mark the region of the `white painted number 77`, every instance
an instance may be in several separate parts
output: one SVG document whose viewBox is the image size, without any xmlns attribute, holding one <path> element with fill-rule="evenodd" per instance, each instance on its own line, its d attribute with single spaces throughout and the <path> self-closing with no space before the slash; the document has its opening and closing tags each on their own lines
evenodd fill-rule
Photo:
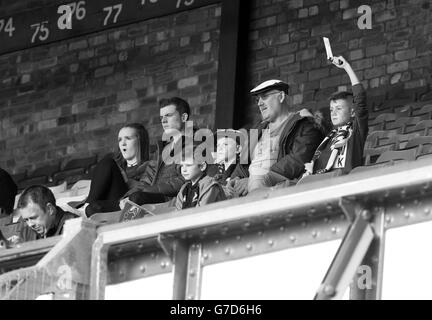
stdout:
<svg viewBox="0 0 432 320">
<path fill-rule="evenodd" d="M 117 19 L 122 9 L 122 4 L 118 4 L 113 6 L 103 8 L 103 11 L 107 11 L 107 14 L 104 20 L 104 24 L 102 25 L 106 26 L 113 10 L 113 9 L 117 10 L 113 19 L 113 23 L 116 23 L 117 21 Z"/>
</svg>

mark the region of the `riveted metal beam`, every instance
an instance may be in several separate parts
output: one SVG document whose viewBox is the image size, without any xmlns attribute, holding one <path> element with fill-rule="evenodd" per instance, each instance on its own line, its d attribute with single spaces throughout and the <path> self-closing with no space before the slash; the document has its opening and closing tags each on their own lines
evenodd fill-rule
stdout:
<svg viewBox="0 0 432 320">
<path fill-rule="evenodd" d="M 371 223 L 374 233 L 374 237 L 364 258 L 353 279 L 353 281 L 350 287 L 350 300 L 380 300 L 382 293 L 383 270 L 384 262 L 385 232 L 384 225 L 384 208 L 378 208 L 377 212 L 374 213 Z"/>
<path fill-rule="evenodd" d="M 108 246 L 104 244 L 103 236 L 99 236 L 95 241 L 92 248 L 91 264 L 90 277 L 90 287 L 89 300 L 103 300 L 105 296 L 105 288 L 108 281 L 107 279 L 108 273 L 107 261 L 108 259 Z"/>
<path fill-rule="evenodd" d="M 371 214 L 369 210 L 363 210 L 361 214 L 357 215 L 356 219 L 350 226 L 328 270 L 322 283 L 319 288 L 315 297 L 316 300 L 324 300 L 341 299 L 345 291 L 348 287 L 355 274 L 373 239 L 374 233 L 369 223 L 371 218 Z"/>
</svg>

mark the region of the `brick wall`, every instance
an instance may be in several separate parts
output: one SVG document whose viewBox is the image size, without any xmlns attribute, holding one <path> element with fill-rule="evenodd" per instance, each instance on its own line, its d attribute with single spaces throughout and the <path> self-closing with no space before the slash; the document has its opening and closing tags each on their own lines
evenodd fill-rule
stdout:
<svg viewBox="0 0 432 320">
<path fill-rule="evenodd" d="M 248 79 L 250 88 L 259 82 L 273 78 L 279 78 L 291 84 L 291 101 L 297 109 L 303 106 L 313 109 L 328 108 L 326 99 L 330 93 L 350 85 L 349 79 L 344 71 L 332 66 L 326 59 L 326 55 L 322 40 L 323 35 L 330 38 L 334 55 L 342 55 L 349 60 L 366 88 L 374 90 L 374 94 L 384 94 L 393 86 L 408 89 L 425 86 L 431 82 L 432 24 L 432 3 L 428 0 L 388 0 L 382 1 L 350 0 L 254 0 L 250 36 L 250 63 Z M 360 5 L 369 5 L 372 9 L 372 30 L 360 30 L 357 26 L 358 15 L 357 10 Z M 257 107 L 249 98 L 246 123 L 258 118 Z"/>
<path fill-rule="evenodd" d="M 162 134 L 157 103 L 159 98 L 177 95 L 188 100 L 192 108 L 192 116 L 198 125 L 205 127 L 214 124 L 218 60 L 220 6 L 210 6 L 166 17 L 143 22 L 86 36 L 28 49 L 10 54 L 0 56 L 0 166 L 14 173 L 33 169 L 43 165 L 96 154 L 103 154 L 116 148 L 117 132 L 122 125 L 128 122 L 142 122 L 149 131 L 153 141 Z M 7 14 L 24 9 L 13 2 L 7 11 L 4 5 L 0 11 Z"/>
</svg>

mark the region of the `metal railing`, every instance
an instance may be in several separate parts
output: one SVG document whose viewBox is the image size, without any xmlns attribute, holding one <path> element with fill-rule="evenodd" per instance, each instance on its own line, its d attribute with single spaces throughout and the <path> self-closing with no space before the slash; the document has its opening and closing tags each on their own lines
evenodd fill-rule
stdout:
<svg viewBox="0 0 432 320">
<path fill-rule="evenodd" d="M 57 291 L 47 285 L 36 293 L 58 292 L 53 298 L 92 299 L 104 299 L 106 286 L 170 272 L 174 274 L 172 298 L 177 299 L 200 299 L 203 269 L 210 265 L 342 238 L 342 243 L 321 284 L 317 284 L 316 299 L 339 299 L 357 275 L 356 270 L 361 265 L 367 265 L 372 271 L 372 287 L 363 289 L 351 285 L 351 299 L 381 299 L 385 231 L 391 228 L 432 220 L 432 166 L 426 159 L 416 161 L 311 183 L 283 189 L 263 191 L 246 197 L 213 204 L 207 206 L 111 225 L 100 226 L 88 221 L 68 222 L 65 236 L 48 254 L 31 269 L 20 270 L 0 276 L 0 285 L 9 282 L 12 275 L 19 275 L 23 279 L 26 272 L 36 273 L 46 269 L 53 278 Z M 8 295 L 1 294 L 0 298 L 9 298 L 13 296 L 10 289 Z M 0 269 L 3 264 L 4 253 L 0 253 Z"/>
</svg>

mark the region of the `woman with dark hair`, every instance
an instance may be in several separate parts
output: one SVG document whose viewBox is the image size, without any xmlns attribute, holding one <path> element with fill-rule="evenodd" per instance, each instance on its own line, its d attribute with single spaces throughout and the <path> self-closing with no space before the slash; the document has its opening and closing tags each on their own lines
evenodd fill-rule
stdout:
<svg viewBox="0 0 432 320">
<path fill-rule="evenodd" d="M 107 212 L 120 210 L 119 201 L 123 195 L 135 185 L 146 169 L 149 158 L 149 138 L 148 133 L 143 125 L 136 123 L 126 125 L 120 129 L 118 136 L 118 141 L 119 151 L 114 155 L 105 156 L 97 165 L 94 169 L 89 193 L 84 206 L 85 213 L 88 217 L 96 213 L 103 212 Z"/>
</svg>

